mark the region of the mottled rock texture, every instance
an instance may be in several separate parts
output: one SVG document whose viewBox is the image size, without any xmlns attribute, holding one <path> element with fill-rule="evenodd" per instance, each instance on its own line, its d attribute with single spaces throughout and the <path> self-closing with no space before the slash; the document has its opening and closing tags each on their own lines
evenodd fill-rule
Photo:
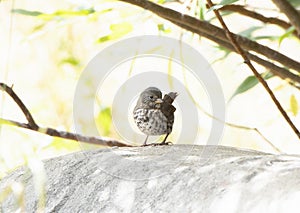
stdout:
<svg viewBox="0 0 300 213">
<path fill-rule="evenodd" d="M 179 145 L 165 146 L 126 148 L 114 148 L 80 152 L 43 161 L 47 178 L 45 184 L 46 198 L 43 212 L 49 212 L 206 212 L 235 212 L 239 213 L 260 212 L 299 212 L 300 198 L 300 157 L 289 155 L 275 155 L 259 152 L 228 147 Z M 0 206 L 0 212 L 13 212 L 17 211 L 36 212 L 40 196 L 36 195 L 37 188 L 41 189 L 36 182 L 39 178 L 39 171 L 34 174 L 26 167 L 21 167 L 0 181 L 0 193 L 10 188 L 11 183 L 22 183 L 24 187 L 24 204 L 22 208 L 13 193 L 6 195 Z"/>
</svg>

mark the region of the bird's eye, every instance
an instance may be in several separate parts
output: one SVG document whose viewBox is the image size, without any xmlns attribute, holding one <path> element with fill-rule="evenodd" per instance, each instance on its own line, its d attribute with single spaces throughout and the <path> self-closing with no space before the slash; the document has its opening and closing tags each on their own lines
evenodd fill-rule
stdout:
<svg viewBox="0 0 300 213">
<path fill-rule="evenodd" d="M 155 98 L 151 95 L 150 98 L 151 99 Z"/>
</svg>

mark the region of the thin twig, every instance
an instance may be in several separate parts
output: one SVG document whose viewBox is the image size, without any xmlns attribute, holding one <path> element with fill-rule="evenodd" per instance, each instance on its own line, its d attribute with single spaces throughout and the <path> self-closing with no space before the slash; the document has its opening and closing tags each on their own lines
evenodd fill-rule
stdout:
<svg viewBox="0 0 300 213">
<path fill-rule="evenodd" d="M 226 33 L 227 38 L 231 41 L 232 44 L 239 54 L 243 57 L 244 61 L 248 66 L 254 74 L 256 77 L 266 90 L 277 107 L 287 122 L 298 137 L 300 140 L 300 132 L 291 120 L 284 109 L 283 108 L 280 103 L 277 99 L 265 80 L 263 79 L 259 73 L 255 68 L 238 42 L 229 30 L 225 23 L 223 19 L 217 10 L 213 9 L 214 12 L 219 21 Z M 208 5 L 212 8 L 213 4 L 211 0 L 207 0 Z"/>
<path fill-rule="evenodd" d="M 274 145 L 271 141 L 267 139 L 259 129 L 255 127 L 250 127 L 227 122 L 219 118 L 212 115 L 203 108 L 194 98 L 190 92 L 188 86 L 189 88 L 188 83 L 185 77 L 184 76 L 184 81 L 187 93 L 199 110 L 203 112 L 204 114 L 210 118 L 211 118 L 232 128 L 242 129 L 244 130 L 253 131 L 260 135 L 263 140 L 268 143 L 268 145 L 272 147 L 275 151 L 279 153 L 283 153 L 279 148 Z"/>
<path fill-rule="evenodd" d="M 282 13 L 283 13 L 287 16 L 291 23 L 296 29 L 298 33 L 300 33 L 300 14 L 298 12 L 288 1 L 284 0 L 272 0 L 275 5 L 279 8 Z M 300 34 L 297 35 L 299 35 L 300 37 Z"/>
<path fill-rule="evenodd" d="M 132 145 L 129 145 L 122 142 L 110 138 L 102 137 L 85 136 L 80 134 L 72 133 L 64 131 L 60 131 L 52 128 L 43 128 L 38 126 L 35 122 L 32 115 L 21 100 L 16 94 L 11 87 L 3 83 L 0 83 L 0 90 L 2 90 L 8 94 L 10 95 L 10 96 L 17 104 L 22 111 L 26 118 L 28 122 L 29 123 L 21 123 L 19 122 L 6 119 L 0 118 L 0 124 L 6 124 L 28 129 L 33 131 L 52 136 L 72 140 L 79 141 L 91 144 L 95 144 L 99 145 L 108 146 L 113 147 L 111 146 L 126 147 L 132 147 Z"/>
<path fill-rule="evenodd" d="M 225 122 L 225 124 L 233 128 L 235 128 L 247 130 L 253 131 L 260 135 L 264 140 L 265 141 L 275 150 L 279 153 L 283 153 L 280 149 L 275 146 L 271 141 L 267 139 L 259 129 L 255 127 L 249 127 L 240 125 L 232 124 L 234 123 Z"/>
<path fill-rule="evenodd" d="M 279 26 L 284 29 L 289 29 L 292 25 L 287 22 L 277 18 L 271 17 L 267 17 L 261 14 L 254 11 L 249 10 L 244 7 L 245 6 L 239 5 L 226 5 L 217 10 L 225 11 L 229 11 L 236 12 L 242 15 L 258 20 L 264 23 L 268 23 L 273 24 Z M 297 31 L 294 31 L 293 34 L 299 38 L 300 38 L 300 37 Z"/>
<path fill-rule="evenodd" d="M 259 135 L 260 135 L 263 140 L 268 143 L 268 145 L 272 147 L 276 152 L 281 153 L 283 152 L 277 147 L 268 139 L 263 134 L 258 128 L 254 127 L 250 127 L 236 124 L 228 122 L 226 122 L 222 120 L 221 119 L 214 116 L 209 113 L 203 108 L 193 99 L 191 95 L 190 95 L 193 100 L 193 101 L 202 112 L 207 116 L 221 123 L 223 123 L 227 126 L 231 127 L 232 128 L 241 129 L 250 131 L 254 131 L 255 132 Z"/>
</svg>

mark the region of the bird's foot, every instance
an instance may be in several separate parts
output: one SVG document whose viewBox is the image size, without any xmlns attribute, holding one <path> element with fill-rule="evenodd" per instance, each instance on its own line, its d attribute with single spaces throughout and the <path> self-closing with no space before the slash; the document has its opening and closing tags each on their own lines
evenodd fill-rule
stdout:
<svg viewBox="0 0 300 213">
<path fill-rule="evenodd" d="M 171 142 L 166 142 L 164 141 L 160 143 L 153 143 L 147 144 L 143 144 L 142 147 L 151 146 L 158 146 L 169 145 L 173 145 L 173 143 Z"/>
<path fill-rule="evenodd" d="M 161 145 L 173 145 L 173 143 L 169 141 L 168 142 L 164 141 L 158 144 Z"/>
</svg>

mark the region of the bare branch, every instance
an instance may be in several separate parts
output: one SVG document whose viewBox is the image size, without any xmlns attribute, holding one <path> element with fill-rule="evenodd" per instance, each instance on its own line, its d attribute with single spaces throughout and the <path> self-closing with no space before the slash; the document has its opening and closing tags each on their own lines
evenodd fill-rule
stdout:
<svg viewBox="0 0 300 213">
<path fill-rule="evenodd" d="M 71 140 L 85 142 L 85 143 L 94 144 L 113 147 L 111 146 L 126 147 L 130 147 L 132 146 L 119 141 L 113 139 L 101 137 L 85 136 L 79 134 L 67 132 L 65 131 L 61 131 L 51 128 L 43 128 L 38 126 L 34 121 L 33 117 L 29 111 L 21 100 L 15 93 L 12 88 L 3 83 L 0 83 L 0 89 L 9 94 L 12 98 L 18 105 L 26 117 L 28 122 L 29 123 L 22 123 L 15 121 L 0 118 L 0 124 L 4 124 L 11 125 L 35 131 L 40 133 Z"/>
<path fill-rule="evenodd" d="M 0 83 L 0 90 L 2 90 L 9 94 L 11 97 L 17 104 L 22 111 L 26 118 L 28 122 L 28 124 L 33 130 L 37 130 L 38 129 L 38 125 L 35 122 L 31 114 L 24 104 L 20 99 L 15 93 L 12 88 L 3 83 Z"/>
<path fill-rule="evenodd" d="M 260 21 L 264 23 L 268 23 L 273 24 L 279 26 L 284 29 L 289 29 L 292 25 L 280 19 L 272 17 L 267 17 L 259 13 L 246 9 L 244 6 L 240 5 L 226 5 L 221 8 L 218 10 L 225 11 L 231 11 L 236 12 L 245 16 L 247 16 Z M 299 39 L 300 37 L 300 36 L 296 30 L 294 33 L 295 37 L 296 35 Z"/>
<path fill-rule="evenodd" d="M 35 124 L 37 126 L 34 128 L 28 123 L 23 123 L 11 120 L 0 118 L 0 124 L 10 125 L 27 129 L 44 134 L 55 137 L 63 138 L 65 139 L 83 142 L 85 143 L 99 145 L 108 146 L 113 147 L 111 146 L 126 147 L 132 147 L 132 146 L 116 140 L 109 138 L 105 137 L 101 137 L 85 136 L 80 134 L 72 133 L 64 131 L 60 131 L 52 128 L 42 128 Z M 197 105 L 202 112 L 208 116 L 231 127 L 236 128 L 257 132 L 273 149 L 279 153 L 282 153 L 279 148 L 272 144 L 272 142 L 267 139 L 257 128 L 248 127 L 230 123 L 221 120 L 211 115 L 204 110 L 201 106 L 197 104 Z M 23 106 L 23 109 L 31 119 L 28 119 L 32 121 L 33 119 L 29 111 L 12 89 L 12 88 L 3 83 L 0 83 L 0 89 L 6 92 L 8 89 L 9 94 L 13 94 L 14 100 L 19 100 L 19 105 Z"/>
<path fill-rule="evenodd" d="M 265 60 L 251 53 L 247 52 L 247 56 L 253 61 L 265 67 L 270 70 L 273 74 L 285 80 L 291 80 L 291 82 L 300 82 L 300 76 L 288 71 L 287 69 L 278 66 L 271 62 Z M 192 28 L 188 26 L 182 25 L 181 23 L 175 22 L 173 23 L 181 27 L 185 28 L 185 29 L 198 34 L 212 41 L 213 41 L 229 50 L 236 52 L 236 50 L 232 45 L 230 42 L 221 40 L 217 38 L 210 34 L 207 34 L 203 32 L 196 28 Z"/>
<path fill-rule="evenodd" d="M 85 143 L 99 145 L 108 146 L 113 147 L 111 146 L 126 147 L 131 147 L 131 145 L 125 144 L 119 141 L 109 138 L 98 137 L 79 135 L 81 134 L 71 133 L 69 132 L 56 130 L 52 128 L 43 128 L 39 127 L 38 129 L 32 129 L 29 125 L 29 124 L 19 122 L 6 119 L 0 118 L 0 124 L 3 124 L 10 125 L 27 129 L 51 136 L 56 137 L 72 140 L 76 141 L 85 142 Z"/>
<path fill-rule="evenodd" d="M 300 33 L 300 14 L 298 12 L 288 1 L 284 0 L 272 0 L 275 5 L 279 8 L 281 12 L 285 14 L 288 18 L 293 26 L 295 27 L 298 32 L 299 33 Z M 299 35 L 300 37 L 300 34 L 297 35 Z"/>
<path fill-rule="evenodd" d="M 266 90 L 277 107 L 287 122 L 298 137 L 300 140 L 300 132 L 291 120 L 284 109 L 283 108 L 280 103 L 277 99 L 265 80 L 264 80 L 252 64 L 251 62 L 242 48 L 237 40 L 232 34 L 229 30 L 223 19 L 217 10 L 213 9 L 215 10 L 213 10 L 215 14 L 222 26 L 225 31 L 227 37 L 231 42 L 234 47 L 237 51 L 243 58 L 245 62 L 254 74 L 256 77 Z M 211 0 L 207 0 L 208 5 L 212 8 L 213 4 Z"/>
</svg>

